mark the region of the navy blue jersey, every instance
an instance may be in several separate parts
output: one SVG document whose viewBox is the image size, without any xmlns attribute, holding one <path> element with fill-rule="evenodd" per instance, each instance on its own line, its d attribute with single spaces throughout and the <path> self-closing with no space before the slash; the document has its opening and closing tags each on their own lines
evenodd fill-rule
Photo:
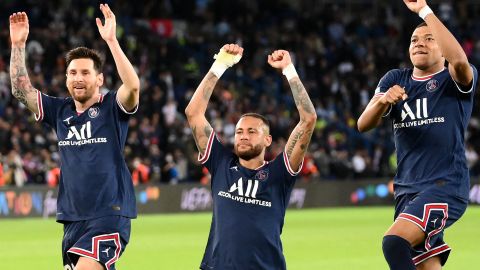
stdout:
<svg viewBox="0 0 480 270">
<path fill-rule="evenodd" d="M 284 153 L 278 156 L 271 162 L 266 162 L 260 167 L 254 170 L 241 166 L 237 156 L 221 144 L 212 131 L 204 156 L 199 158 L 200 162 L 206 166 L 211 174 L 211 184 L 213 200 L 213 217 L 208 241 L 200 269 L 207 269 L 230 270 L 235 269 L 250 270 L 281 270 L 286 268 L 280 236 L 284 222 L 285 213 L 296 178 L 296 173 L 291 170 L 288 159 Z"/>
<path fill-rule="evenodd" d="M 472 111 L 473 101 L 478 75 L 476 68 L 472 65 L 473 75 L 473 82 L 470 88 L 460 87 L 452 78 L 446 68 L 429 76 L 419 78 L 413 77 L 413 69 L 397 69 L 389 71 L 380 81 L 375 94 L 380 95 L 396 84 L 404 88 L 409 98 L 392 106 L 389 112 L 393 123 L 394 137 L 397 153 L 397 173 L 394 180 L 395 196 L 408 193 L 417 193 L 432 185 L 448 186 L 451 194 L 468 200 L 469 180 L 469 173 L 466 161 L 464 141 L 464 136 Z"/>
<path fill-rule="evenodd" d="M 103 96 L 99 96 L 99 101 L 78 116 L 73 98 L 57 98 L 38 93 L 39 115 L 36 116 L 37 120 L 45 122 L 56 131 L 61 162 L 61 170 L 57 208 L 57 221 L 75 221 L 91 219 L 109 215 L 118 215 L 132 218 L 136 217 L 136 203 L 131 175 L 124 160 L 123 152 L 127 134 L 129 115 L 116 99 L 116 92 L 110 92 Z"/>
</svg>

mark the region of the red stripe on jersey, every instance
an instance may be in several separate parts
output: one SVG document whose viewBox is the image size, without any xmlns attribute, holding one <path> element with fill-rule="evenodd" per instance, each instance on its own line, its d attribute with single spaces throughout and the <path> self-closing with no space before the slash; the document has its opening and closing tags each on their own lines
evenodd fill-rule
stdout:
<svg viewBox="0 0 480 270">
<path fill-rule="evenodd" d="M 208 159 L 210 155 L 211 151 L 211 147 L 213 142 L 213 138 L 215 137 L 215 133 L 212 129 L 212 131 L 209 138 L 205 152 L 203 156 L 203 158 L 201 153 L 199 153 L 198 160 L 201 164 L 204 164 Z"/>
<path fill-rule="evenodd" d="M 293 171 L 293 169 L 291 167 L 289 160 L 285 151 L 284 150 L 283 155 L 284 163 L 290 175 L 294 176 L 298 174 L 301 170 L 303 166 L 303 159 L 299 167 L 297 172 Z"/>
<path fill-rule="evenodd" d="M 35 120 L 38 121 L 42 121 L 44 116 L 43 107 L 42 99 L 41 96 L 41 92 L 37 90 L 37 103 L 38 115 L 39 116 L 35 115 Z"/>
<path fill-rule="evenodd" d="M 413 75 L 413 72 L 411 78 L 416 81 L 426 81 L 430 79 L 435 75 L 445 70 L 445 67 L 439 71 L 429 75 L 425 76 L 417 77 Z"/>
</svg>

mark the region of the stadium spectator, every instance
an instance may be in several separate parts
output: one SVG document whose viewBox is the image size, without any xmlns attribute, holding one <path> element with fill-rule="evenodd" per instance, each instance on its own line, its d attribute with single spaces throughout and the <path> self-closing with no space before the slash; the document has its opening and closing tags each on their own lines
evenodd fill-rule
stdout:
<svg viewBox="0 0 480 270">
<path fill-rule="evenodd" d="M 56 168 L 52 168 L 49 172 L 48 170 L 47 181 L 47 183 L 49 187 L 54 187 L 58 186 L 60 179 L 60 168 L 58 167 L 54 167 Z"/>
<path fill-rule="evenodd" d="M 145 92 L 137 116 L 130 122 L 126 158 L 129 165 L 138 156 L 151 168 L 151 183 L 170 181 L 161 177 L 167 154 L 175 155 L 175 149 L 181 149 L 186 157 L 190 157 L 196 148 L 190 141 L 191 134 L 181 129 L 187 125 L 182 113 L 203 73 L 209 68 L 209 60 L 220 40 L 240 41 L 249 53 L 236 71 L 228 74 L 220 85 L 223 90 L 213 95 L 208 114 L 216 117 L 215 122 L 223 127 L 222 132 L 227 138 L 238 118 L 238 111 L 256 111 L 265 115 L 274 126 L 272 133 L 275 144 L 287 139 L 288 128 L 293 129 L 295 114 L 294 104 L 288 94 L 288 87 L 272 72 L 264 68 L 266 52 L 275 47 L 283 47 L 295 52 L 294 57 L 305 85 L 311 90 L 311 97 L 318 114 L 317 127 L 312 137 L 311 152 L 322 179 L 339 179 L 355 176 L 350 161 L 358 148 L 365 148 L 372 162 L 373 174 L 377 177 L 393 176 L 389 160 L 394 152 L 391 127 L 388 123 L 369 133 L 359 134 L 355 129 L 355 121 L 368 103 L 369 95 L 380 77 L 393 66 L 405 67 L 410 65 L 403 52 L 410 33 L 403 30 L 413 28 L 416 23 L 411 14 L 403 10 L 402 1 L 385 3 L 381 1 L 327 1 L 320 5 L 315 0 L 293 1 L 258 1 L 242 0 L 227 4 L 222 0 L 190 1 L 170 0 L 168 8 L 160 7 L 163 2 L 145 0 L 141 6 L 131 1 L 120 0 L 113 3 L 122 15 L 118 20 L 119 40 L 137 70 Z M 52 96 L 64 97 L 65 60 L 60 56 L 68 48 L 83 44 L 106 53 L 105 45 L 97 40 L 95 35 L 84 30 L 94 27 L 95 3 L 88 0 L 73 1 L 8 1 L 0 6 L 0 14 L 6 15 L 21 8 L 31 12 L 31 43 L 27 59 L 33 85 Z M 59 155 L 54 132 L 37 124 L 24 106 L 11 97 L 8 75 L 9 50 L 8 33 L 0 30 L 0 128 L 0 151 L 5 157 L 13 148 L 23 156 L 29 151 L 39 157 L 41 149 L 48 149 L 54 158 Z M 476 1 L 441 1 L 442 16 L 449 16 L 448 23 L 473 64 L 480 65 L 480 26 L 474 18 L 480 14 L 480 3 Z M 476 152 L 480 152 L 480 129 L 474 126 L 480 116 L 480 110 L 475 107 L 466 137 Z M 112 89 L 120 83 L 107 56 L 105 89 Z M 168 33 L 156 31 L 163 28 L 156 24 L 162 18 L 171 18 L 172 26 Z M 24 133 L 30 133 L 35 145 L 20 145 Z M 194 170 L 187 170 L 187 181 L 200 181 Z M 6 21 L 0 21 L 0 29 L 7 29 Z M 270 148 L 267 157 L 275 156 L 274 149 Z M 188 158 L 188 167 L 195 167 L 192 159 Z M 480 170 L 473 170 L 473 175 L 479 176 Z M 44 172 L 48 172 L 48 166 L 42 166 Z M 231 29 L 224 37 L 225 29 Z M 238 96 L 247 97 L 238 101 Z"/>
<path fill-rule="evenodd" d="M 149 176 L 150 170 L 148 166 L 142 163 L 142 161 L 138 157 L 133 160 L 133 164 L 132 179 L 134 185 L 136 186 L 140 183 L 146 183 L 150 180 Z"/>
<path fill-rule="evenodd" d="M 5 185 L 5 181 L 3 165 L 3 159 L 2 161 L 3 157 L 1 153 L 0 154 L 0 187 L 4 186 Z"/>
</svg>

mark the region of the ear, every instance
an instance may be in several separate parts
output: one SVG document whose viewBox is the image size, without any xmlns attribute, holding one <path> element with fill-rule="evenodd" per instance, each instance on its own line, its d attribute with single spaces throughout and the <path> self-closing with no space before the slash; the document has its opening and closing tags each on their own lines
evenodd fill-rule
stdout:
<svg viewBox="0 0 480 270">
<path fill-rule="evenodd" d="M 271 135 L 267 135 L 266 137 L 265 135 L 265 147 L 269 147 L 271 145 L 272 141 L 272 137 Z"/>
<path fill-rule="evenodd" d="M 98 73 L 96 77 L 97 81 L 97 87 L 101 87 L 102 86 L 104 81 L 104 77 L 103 73 L 99 73 L 99 75 Z"/>
</svg>

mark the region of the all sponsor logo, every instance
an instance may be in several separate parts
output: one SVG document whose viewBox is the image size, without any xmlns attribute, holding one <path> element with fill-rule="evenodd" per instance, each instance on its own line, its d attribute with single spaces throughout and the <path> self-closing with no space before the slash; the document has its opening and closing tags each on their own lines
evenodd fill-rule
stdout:
<svg viewBox="0 0 480 270">
<path fill-rule="evenodd" d="M 240 203 L 257 205 L 265 207 L 272 207 L 272 202 L 268 201 L 257 199 L 257 193 L 259 186 L 259 180 L 248 179 L 244 182 L 241 176 L 237 181 L 231 185 L 228 192 L 222 191 L 218 192 L 218 196 L 220 196 Z"/>
<path fill-rule="evenodd" d="M 66 140 L 71 140 L 74 136 L 76 140 L 84 140 L 92 137 L 91 130 L 91 122 L 89 121 L 85 124 L 83 124 L 78 130 L 75 126 L 71 126 L 69 129 L 69 131 Z"/>
<path fill-rule="evenodd" d="M 58 146 L 77 146 L 89 144 L 106 143 L 108 139 L 103 137 L 95 138 L 92 135 L 92 125 L 91 121 L 89 121 L 79 127 L 75 126 L 69 126 L 68 133 L 65 139 L 58 142 Z"/>
<path fill-rule="evenodd" d="M 399 122 L 394 122 L 394 128 L 397 129 L 404 128 L 421 126 L 436 123 L 442 123 L 446 121 L 444 117 L 429 117 L 428 110 L 428 98 L 422 98 L 420 99 L 416 99 L 414 103 L 415 107 L 411 108 L 409 104 L 405 102 L 403 106 L 401 114 L 401 118 Z"/>
<path fill-rule="evenodd" d="M 405 101 L 404 106 L 403 110 L 402 108 L 401 121 L 403 121 L 408 117 L 412 120 L 420 119 L 424 118 L 428 118 L 427 99 L 428 98 L 424 98 L 420 99 L 416 99 L 416 113 L 413 113 L 413 112 L 409 105 Z"/>
</svg>

